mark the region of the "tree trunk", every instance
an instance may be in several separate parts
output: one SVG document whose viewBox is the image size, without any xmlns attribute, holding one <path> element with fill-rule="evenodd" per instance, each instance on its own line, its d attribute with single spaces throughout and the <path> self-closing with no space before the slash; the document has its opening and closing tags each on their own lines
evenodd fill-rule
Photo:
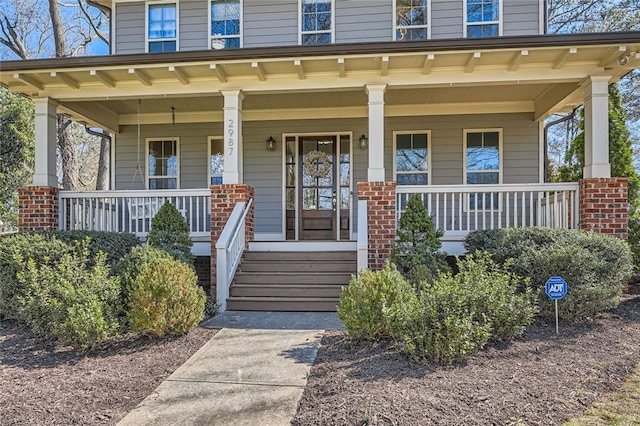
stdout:
<svg viewBox="0 0 640 426">
<path fill-rule="evenodd" d="M 104 135 L 101 139 L 100 146 L 100 151 L 97 174 L 96 185 L 96 190 L 108 190 L 110 186 L 110 139 L 106 131 L 102 130 Z"/>
<path fill-rule="evenodd" d="M 78 190 L 80 186 L 79 167 L 77 160 L 75 148 L 75 138 L 72 132 L 72 123 L 70 119 L 62 115 L 58 114 L 58 124 L 57 128 L 58 138 L 58 147 L 60 154 L 62 169 L 62 186 L 64 190 Z"/>
<path fill-rule="evenodd" d="M 60 13 L 59 7 L 58 0 L 49 0 L 49 9 L 54 39 L 55 47 L 55 53 L 56 57 L 63 57 L 67 55 L 66 41 L 64 35 L 64 29 L 61 18 Z"/>
</svg>

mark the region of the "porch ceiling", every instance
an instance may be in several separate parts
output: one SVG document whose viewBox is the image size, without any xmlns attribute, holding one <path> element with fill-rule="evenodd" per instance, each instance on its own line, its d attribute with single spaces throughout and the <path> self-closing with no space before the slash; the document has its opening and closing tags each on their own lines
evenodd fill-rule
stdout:
<svg viewBox="0 0 640 426">
<path fill-rule="evenodd" d="M 640 66 L 640 32 L 614 35 L 549 36 L 490 39 L 485 41 L 459 40 L 400 43 L 337 45 L 303 49 L 299 47 L 250 49 L 222 52 L 180 52 L 171 54 L 114 56 L 94 58 L 4 62 L 0 71 L 0 84 L 31 97 L 51 97 L 60 102 L 61 110 L 78 119 L 103 126 L 117 132 L 120 125 L 130 123 L 137 112 L 137 99 L 142 99 L 144 115 L 157 115 L 156 120 L 164 120 L 173 106 L 181 120 L 194 113 L 222 114 L 222 89 L 241 89 L 245 94 L 244 107 L 248 119 L 259 119 L 260 115 L 249 113 L 255 111 L 330 109 L 337 116 L 366 114 L 367 96 L 364 87 L 369 84 L 386 84 L 388 88 L 385 101 L 399 116 L 412 106 L 427 106 L 422 113 L 446 113 L 448 107 L 460 113 L 482 112 L 489 105 L 491 111 L 532 111 L 538 120 L 556 111 L 575 107 L 584 101 L 579 85 L 590 75 L 610 75 L 613 81 Z M 629 58 L 624 66 L 616 60 L 624 54 Z"/>
</svg>

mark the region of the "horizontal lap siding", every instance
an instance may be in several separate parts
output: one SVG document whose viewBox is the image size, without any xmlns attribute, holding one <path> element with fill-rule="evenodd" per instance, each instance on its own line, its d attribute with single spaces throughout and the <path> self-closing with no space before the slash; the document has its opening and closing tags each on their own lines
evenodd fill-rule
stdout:
<svg viewBox="0 0 640 426">
<path fill-rule="evenodd" d="M 437 39 L 458 38 L 463 37 L 463 2 L 460 0 L 431 0 L 432 12 L 431 20 L 432 24 L 431 35 L 432 39 Z"/>
<path fill-rule="evenodd" d="M 503 11 L 503 19 L 504 23 L 503 36 L 531 35 L 536 35 L 541 33 L 539 18 L 539 0 L 504 0 Z"/>
<path fill-rule="evenodd" d="M 203 50 L 209 48 L 208 39 L 208 2 L 201 0 L 180 0 L 179 4 L 180 10 L 179 20 L 180 20 L 179 42 L 181 51 L 198 50 Z"/>
<path fill-rule="evenodd" d="M 386 42 L 392 40 L 393 11 L 392 2 L 361 0 L 336 0 L 335 22 L 336 20 L 335 43 L 370 42 Z"/>
<path fill-rule="evenodd" d="M 289 46 L 298 44 L 298 2 L 295 0 L 282 0 L 266 1 L 244 0 L 244 18 L 243 27 L 244 35 L 243 46 L 248 48 L 253 47 L 280 46 Z"/>
<path fill-rule="evenodd" d="M 145 52 L 145 48 L 144 44 L 145 40 L 145 2 L 136 2 L 134 3 L 123 3 L 115 4 L 115 50 L 115 54 L 136 54 Z"/>
</svg>

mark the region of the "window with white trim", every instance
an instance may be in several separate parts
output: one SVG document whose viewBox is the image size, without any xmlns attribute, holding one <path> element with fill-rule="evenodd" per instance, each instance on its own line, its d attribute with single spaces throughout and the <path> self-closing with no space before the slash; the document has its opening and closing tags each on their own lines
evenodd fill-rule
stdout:
<svg viewBox="0 0 640 426">
<path fill-rule="evenodd" d="M 178 155 L 179 149 L 179 139 L 175 138 L 159 138 L 157 139 L 147 139 L 147 185 L 148 189 L 175 189 L 179 188 L 179 159 Z"/>
<path fill-rule="evenodd" d="M 173 52 L 177 50 L 177 27 L 178 23 L 177 14 L 177 3 L 161 3 L 159 4 L 148 4 L 147 17 L 147 26 L 148 52 Z"/>
<path fill-rule="evenodd" d="M 300 44 L 305 45 L 318 45 L 331 44 L 333 40 L 333 0 L 300 0 Z"/>
<path fill-rule="evenodd" d="M 209 174 L 208 172 L 209 180 L 209 185 L 220 185 L 223 183 L 224 161 L 224 141 L 222 137 L 209 137 Z"/>
<path fill-rule="evenodd" d="M 242 9 L 241 0 L 212 0 L 210 3 L 210 48 L 216 50 L 223 49 L 238 48 L 242 47 L 241 39 L 242 21 L 241 23 Z"/>
<path fill-rule="evenodd" d="M 466 184 L 470 185 L 481 184 L 492 184 L 496 185 L 502 183 L 502 129 L 483 129 L 479 130 L 464 130 L 464 176 Z M 482 196 L 476 197 L 477 194 L 470 194 L 469 205 L 470 209 L 492 209 L 499 208 L 498 203 L 498 193 L 487 193 Z"/>
<path fill-rule="evenodd" d="M 430 38 L 430 31 L 429 27 L 430 21 L 430 0 L 394 0 L 395 8 L 395 23 L 394 40 L 401 41 L 422 40 L 426 40 Z"/>
<path fill-rule="evenodd" d="M 501 16 L 500 9 L 501 7 L 500 0 L 466 0 L 466 37 L 473 38 L 496 37 L 500 35 L 500 22 Z"/>
<path fill-rule="evenodd" d="M 430 169 L 430 160 L 429 156 L 430 148 L 430 131 L 410 131 L 408 132 L 394 132 L 394 143 L 395 155 L 394 159 L 395 171 L 395 177 L 398 185 L 428 185 L 430 181 L 429 177 Z"/>
</svg>

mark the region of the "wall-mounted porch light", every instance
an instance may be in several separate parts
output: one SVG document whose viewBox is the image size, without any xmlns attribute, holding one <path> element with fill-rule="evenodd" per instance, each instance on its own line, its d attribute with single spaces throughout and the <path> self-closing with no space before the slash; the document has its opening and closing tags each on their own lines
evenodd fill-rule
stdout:
<svg viewBox="0 0 640 426">
<path fill-rule="evenodd" d="M 270 137 L 266 140 L 266 147 L 267 151 L 275 151 L 276 149 L 276 141 L 272 136 L 268 136 Z"/>
<path fill-rule="evenodd" d="M 359 148 L 362 150 L 366 150 L 368 147 L 368 140 L 367 136 L 364 133 L 360 136 L 359 141 Z"/>
</svg>

